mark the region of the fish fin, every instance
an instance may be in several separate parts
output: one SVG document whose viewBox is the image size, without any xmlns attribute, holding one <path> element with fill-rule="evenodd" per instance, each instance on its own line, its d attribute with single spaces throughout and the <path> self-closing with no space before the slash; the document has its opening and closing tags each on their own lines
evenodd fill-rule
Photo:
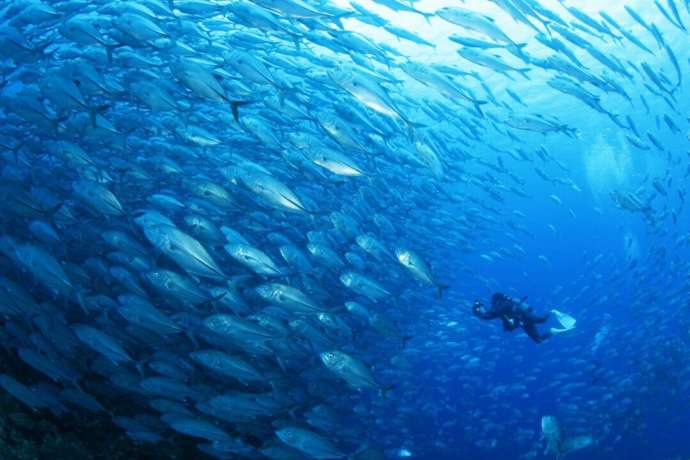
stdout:
<svg viewBox="0 0 690 460">
<path fill-rule="evenodd" d="M 216 296 L 212 297 L 197 305 L 197 308 L 208 306 L 211 306 L 213 302 L 220 300 L 227 295 L 226 294 L 225 292 L 222 293 Z"/>
<path fill-rule="evenodd" d="M 519 69 L 516 69 L 518 73 L 520 73 L 525 79 L 530 80 L 532 80 L 531 79 L 528 74 L 528 72 L 532 70 L 531 68 L 523 68 Z"/>
<path fill-rule="evenodd" d="M 443 295 L 444 290 L 448 289 L 450 286 L 446 284 L 437 284 L 437 288 L 438 292 L 437 292 L 439 300 L 440 299 L 441 299 Z"/>
<path fill-rule="evenodd" d="M 239 122 L 239 116 L 238 105 L 235 103 L 231 103 L 231 107 L 233 118 L 236 122 Z"/>
<path fill-rule="evenodd" d="M 75 380 L 70 382 L 74 387 L 76 389 L 80 392 L 82 393 L 86 393 L 80 385 L 78 381 L 75 378 Z"/>
<path fill-rule="evenodd" d="M 96 128 L 96 118 L 99 113 L 102 112 L 110 107 L 110 105 L 108 104 L 104 104 L 93 107 L 89 107 L 89 111 L 90 119 L 92 127 Z"/>
<path fill-rule="evenodd" d="M 232 114 L 235 121 L 235 122 L 239 122 L 239 107 L 246 105 L 251 103 L 251 101 L 227 101 L 230 103 L 231 107 Z"/>
<path fill-rule="evenodd" d="M 277 89 L 278 89 L 278 95 L 279 105 L 281 109 L 283 109 L 285 104 L 285 99 L 287 95 L 291 89 L 290 87 L 280 85 Z"/>
<path fill-rule="evenodd" d="M 287 369 L 283 361 L 280 357 L 276 357 L 276 361 L 279 366 L 283 372 L 283 373 L 287 375 Z M 271 386 L 273 386 L 273 382 L 271 382 Z"/>
<path fill-rule="evenodd" d="M 489 102 L 487 101 L 479 100 L 475 100 L 474 102 L 473 100 L 474 107 L 475 109 L 482 118 L 484 118 L 484 114 L 481 108 L 481 106 L 486 104 Z"/>
<path fill-rule="evenodd" d="M 403 349 L 406 348 L 407 344 L 408 341 L 414 338 L 414 336 L 407 335 L 409 336 L 403 336 L 402 339 L 402 347 Z"/>
<path fill-rule="evenodd" d="M 10 149 L 12 151 L 15 162 L 16 163 L 18 162 L 18 158 L 19 150 L 25 145 L 25 141 L 21 141 L 18 145 Z"/>
<path fill-rule="evenodd" d="M 108 63 L 112 63 L 113 55 L 113 51 L 118 48 L 119 48 L 125 45 L 117 44 L 103 44 L 104 48 L 106 49 L 107 61 Z"/>
<path fill-rule="evenodd" d="M 388 386 L 379 388 L 379 395 L 382 399 L 386 399 L 387 394 L 394 389 L 395 389 L 395 386 L 394 385 L 390 385 Z"/>
<path fill-rule="evenodd" d="M 415 122 L 405 119 L 404 122 L 407 127 L 407 130 L 408 136 L 410 140 L 414 140 L 414 132 L 415 128 L 424 128 L 427 126 L 426 125 L 416 122 Z"/>
<path fill-rule="evenodd" d="M 339 12 L 332 15 L 333 18 L 339 18 L 339 19 L 351 17 L 349 18 L 356 18 L 357 14 L 355 11 L 351 10 L 344 10 Z"/>
<path fill-rule="evenodd" d="M 69 119 L 70 115 L 68 114 L 64 114 L 50 121 L 52 125 L 55 132 L 57 133 L 59 129 L 59 125 L 63 122 Z"/>
<path fill-rule="evenodd" d="M 57 51 L 57 47 L 51 50 L 50 52 L 46 53 L 46 49 L 54 42 L 55 35 L 53 34 L 34 46 L 32 50 L 32 54 L 37 54 L 40 58 L 46 57 L 50 57 Z"/>
<path fill-rule="evenodd" d="M 85 315 L 89 316 L 89 312 L 86 306 L 83 295 L 83 291 L 79 290 L 76 290 L 75 294 L 76 302 L 85 314 Z M 104 311 L 103 313 L 107 321 L 107 311 Z"/>
<path fill-rule="evenodd" d="M 64 204 L 64 202 L 62 201 L 52 207 L 49 208 L 41 211 L 41 213 L 45 216 L 49 216 L 51 217 L 59 211 Z"/>
</svg>

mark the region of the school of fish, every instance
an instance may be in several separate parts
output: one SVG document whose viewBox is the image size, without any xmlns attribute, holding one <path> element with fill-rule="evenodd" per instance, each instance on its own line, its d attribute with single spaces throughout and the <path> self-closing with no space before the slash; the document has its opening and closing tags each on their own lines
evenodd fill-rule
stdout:
<svg viewBox="0 0 690 460">
<path fill-rule="evenodd" d="M 678 255 L 690 246 L 690 235 L 681 225 L 690 164 L 683 76 L 690 63 L 682 47 L 690 20 L 690 1 L 657 0 L 642 13 L 630 5 L 603 6 L 597 16 L 564 2 L 541 0 L 490 0 L 487 4 L 501 21 L 457 1 L 435 7 L 425 0 L 322 1 L 318 0 L 10 0 L 0 3 L 0 343 L 27 372 L 17 375 L 2 367 L 0 387 L 34 411 L 104 414 L 131 439 L 148 444 L 183 437 L 194 439 L 203 458 L 369 460 L 401 457 L 464 458 L 466 445 L 489 452 L 509 437 L 522 459 L 561 456 L 584 448 L 613 453 L 619 440 L 644 430 L 647 410 L 673 414 L 675 400 L 641 404 L 661 384 L 677 393 L 690 390 L 690 367 L 677 364 L 687 344 L 688 323 L 681 310 L 688 297 L 662 270 L 690 275 L 690 264 Z M 510 380 L 486 381 L 506 353 L 519 364 L 531 343 L 513 341 L 467 315 L 470 301 L 480 293 L 502 289 L 485 268 L 512 261 L 552 268 L 551 255 L 524 250 L 535 243 L 527 205 L 537 192 L 564 219 L 576 219 L 583 183 L 559 153 L 562 145 L 595 144 L 589 135 L 592 124 L 616 131 L 620 150 L 656 158 L 664 167 L 639 179 L 634 187 L 611 187 L 592 212 L 634 220 L 660 243 L 623 261 L 612 254 L 589 256 L 543 301 L 576 313 L 581 327 L 552 347 L 540 346 L 542 364 L 519 368 Z M 436 26 L 454 32 L 442 38 L 454 55 L 434 62 L 437 45 L 423 30 L 411 30 L 388 18 L 415 18 L 427 32 Z M 509 403 L 535 394 L 557 401 L 558 416 L 539 406 L 524 412 Z M 648 335 L 606 317 L 609 306 L 624 305 Z M 544 97 L 569 106 L 590 122 L 579 127 L 565 111 L 542 111 Z M 353 30 L 354 24 L 375 29 L 383 41 Z M 662 301 L 672 316 L 644 306 Z M 639 372 L 622 376 L 621 362 Z M 553 234 L 568 230 L 549 223 Z M 671 333 L 681 323 L 684 337 Z"/>
</svg>

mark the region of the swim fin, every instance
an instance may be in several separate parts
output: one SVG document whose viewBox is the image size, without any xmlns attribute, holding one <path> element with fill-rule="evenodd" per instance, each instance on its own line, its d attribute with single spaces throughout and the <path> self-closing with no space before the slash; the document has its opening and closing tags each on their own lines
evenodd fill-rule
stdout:
<svg viewBox="0 0 690 460">
<path fill-rule="evenodd" d="M 550 331 L 552 334 L 556 334 L 566 332 L 575 328 L 577 320 L 571 316 L 567 314 L 554 309 L 550 311 L 563 328 L 551 328 Z"/>
</svg>

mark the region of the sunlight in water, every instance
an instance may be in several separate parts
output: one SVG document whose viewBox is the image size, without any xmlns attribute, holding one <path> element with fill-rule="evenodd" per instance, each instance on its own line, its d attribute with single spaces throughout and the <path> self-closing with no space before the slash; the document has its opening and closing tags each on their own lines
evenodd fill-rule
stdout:
<svg viewBox="0 0 690 460">
<path fill-rule="evenodd" d="M 477 38 L 486 38 L 474 32 L 461 29 L 457 26 L 437 17 L 426 19 L 420 14 L 404 11 L 394 11 L 384 6 L 386 0 L 332 0 L 334 5 L 344 8 L 351 8 L 351 5 L 359 5 L 393 25 L 407 30 L 434 44 L 435 48 L 417 45 L 405 40 L 399 39 L 382 28 L 369 25 L 355 19 L 344 19 L 343 24 L 346 29 L 360 33 L 376 42 L 386 43 L 397 48 L 410 58 L 424 61 L 439 62 L 450 59 L 454 61 L 459 60 L 456 52 L 459 46 L 447 38 L 454 34 Z M 411 5 L 420 12 L 433 13 L 444 7 L 460 8 L 487 16 L 516 43 L 527 42 L 534 34 L 526 25 L 518 23 L 495 2 L 491 0 L 422 0 L 413 2 L 399 2 Z M 596 17 L 600 11 L 614 12 L 617 17 L 621 17 L 624 4 L 643 12 L 648 19 L 658 19 L 659 13 L 650 2 L 639 0 L 608 4 L 586 0 L 569 0 L 565 6 L 558 0 L 545 0 L 541 2 L 545 7 L 564 15 L 568 14 L 564 6 L 574 7 Z M 639 27 L 630 17 L 623 17 L 621 23 L 636 31 Z"/>
<path fill-rule="evenodd" d="M 613 146 L 603 135 L 598 135 L 591 149 L 584 153 L 585 170 L 590 188 L 595 199 L 599 203 L 606 202 L 609 193 L 614 190 L 624 188 L 628 185 L 628 181 L 632 168 L 632 163 L 628 148 L 622 141 L 615 139 Z"/>
</svg>

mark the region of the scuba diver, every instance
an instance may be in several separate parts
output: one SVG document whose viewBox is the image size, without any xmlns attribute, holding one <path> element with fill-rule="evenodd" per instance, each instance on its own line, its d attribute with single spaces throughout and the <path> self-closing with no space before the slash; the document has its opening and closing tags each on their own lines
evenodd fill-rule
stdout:
<svg viewBox="0 0 690 460">
<path fill-rule="evenodd" d="M 505 331 L 512 331 L 521 327 L 528 336 L 536 343 L 540 343 L 548 339 L 555 333 L 564 332 L 573 328 L 576 320 L 556 310 L 549 312 L 544 315 L 537 315 L 532 308 L 524 303 L 527 297 L 522 298 L 520 301 L 516 301 L 501 293 L 496 293 L 492 295 L 491 304 L 491 308 L 487 311 L 480 301 L 475 301 L 472 308 L 472 313 L 479 318 L 483 320 L 501 319 Z M 558 329 L 552 328 L 548 331 L 544 333 L 539 332 L 536 325 L 545 323 L 553 314 L 565 329 Z"/>
</svg>

